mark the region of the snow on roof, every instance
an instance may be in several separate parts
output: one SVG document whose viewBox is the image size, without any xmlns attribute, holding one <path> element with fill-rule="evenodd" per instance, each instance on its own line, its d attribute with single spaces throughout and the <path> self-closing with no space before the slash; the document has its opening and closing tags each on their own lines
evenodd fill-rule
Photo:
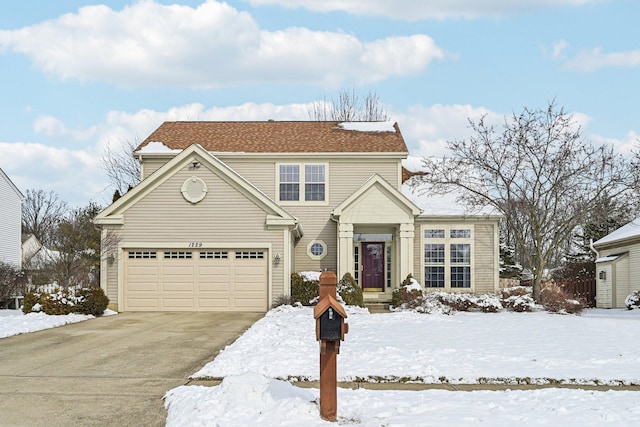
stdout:
<svg viewBox="0 0 640 427">
<path fill-rule="evenodd" d="M 157 141 L 150 142 L 135 153 L 147 154 L 154 153 L 154 154 L 159 153 L 178 153 L 182 151 L 178 149 L 171 149 L 161 142 Z"/>
<path fill-rule="evenodd" d="M 614 254 L 616 255 L 611 255 L 598 258 L 595 261 L 595 263 L 599 263 L 610 262 L 615 260 L 625 254 Z"/>
<path fill-rule="evenodd" d="M 337 124 L 338 127 L 345 130 L 365 132 L 397 132 L 394 126 L 395 122 L 391 121 L 383 121 L 381 122 L 344 122 Z"/>
<path fill-rule="evenodd" d="M 632 238 L 636 237 L 640 237 L 640 218 L 636 218 L 636 219 L 627 224 L 595 242 L 594 245 L 601 245 L 615 242 Z"/>
<path fill-rule="evenodd" d="M 422 216 L 476 216 L 499 215 L 495 208 L 487 206 L 478 211 L 472 209 L 457 201 L 461 194 L 459 191 L 453 190 L 444 195 L 434 194 L 427 191 L 425 184 L 418 183 L 412 178 L 402 184 L 402 193 L 423 211 Z M 418 172 L 424 170 L 421 157 L 409 157 L 402 161 L 402 165 L 409 171 Z"/>
</svg>

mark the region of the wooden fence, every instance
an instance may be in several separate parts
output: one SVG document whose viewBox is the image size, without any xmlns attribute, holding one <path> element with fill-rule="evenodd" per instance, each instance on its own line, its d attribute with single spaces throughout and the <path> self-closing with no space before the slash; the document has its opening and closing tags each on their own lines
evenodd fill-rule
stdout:
<svg viewBox="0 0 640 427">
<path fill-rule="evenodd" d="M 596 301 L 596 278 L 576 278 L 574 279 L 555 279 L 555 283 L 562 287 L 567 293 L 577 299 L 580 298 L 584 299 L 588 307 L 595 307 Z"/>
</svg>

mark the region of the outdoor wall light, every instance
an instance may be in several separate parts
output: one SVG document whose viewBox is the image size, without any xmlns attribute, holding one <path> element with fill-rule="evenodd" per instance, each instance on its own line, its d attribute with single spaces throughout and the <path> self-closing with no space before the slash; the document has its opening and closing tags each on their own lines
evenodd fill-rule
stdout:
<svg viewBox="0 0 640 427">
<path fill-rule="evenodd" d="M 281 259 L 281 255 L 278 253 L 277 253 L 274 255 L 273 264 L 277 266 L 280 263 Z"/>
<path fill-rule="evenodd" d="M 189 169 L 193 170 L 195 169 L 199 169 L 200 167 L 200 162 L 196 161 L 194 161 L 189 165 Z"/>
<path fill-rule="evenodd" d="M 112 265 L 114 263 L 115 259 L 115 255 L 113 253 L 109 253 L 107 256 L 107 261 L 109 265 Z"/>
</svg>

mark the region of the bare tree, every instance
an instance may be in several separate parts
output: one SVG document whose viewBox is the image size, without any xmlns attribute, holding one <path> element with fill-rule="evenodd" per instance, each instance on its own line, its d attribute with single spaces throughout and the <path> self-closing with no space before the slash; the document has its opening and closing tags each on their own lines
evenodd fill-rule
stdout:
<svg viewBox="0 0 640 427">
<path fill-rule="evenodd" d="M 123 195 L 131 188 L 138 184 L 140 180 L 140 164 L 137 159 L 132 154 L 139 143 L 132 141 L 126 141 L 119 149 L 115 149 L 108 143 L 106 147 L 101 160 L 102 168 L 105 172 L 110 182 L 118 193 Z"/>
<path fill-rule="evenodd" d="M 455 187 L 462 191 L 459 201 L 473 207 L 491 206 L 503 214 L 509 236 L 525 266 L 533 271 L 534 279 L 534 298 L 539 301 L 541 279 L 549 261 L 556 251 L 569 241 L 576 226 L 585 222 L 593 212 L 605 191 L 611 197 L 620 197 L 630 191 L 633 173 L 629 163 L 606 146 L 595 147 L 581 137 L 580 129 L 566 113 L 551 102 L 546 109 L 532 110 L 525 108 L 521 114 L 506 118 L 501 133 L 485 122 L 484 117 L 476 122 L 470 120 L 470 126 L 475 135 L 466 140 L 447 142 L 452 157 L 447 160 L 423 159 L 429 174 L 423 177 L 429 191 L 444 193 Z"/>
<path fill-rule="evenodd" d="M 47 193 L 42 190 L 26 190 L 25 197 L 22 208 L 22 232 L 35 235 L 40 242 L 46 245 L 51 243 L 59 221 L 65 216 L 68 210 L 66 202 L 60 200 L 58 194 L 52 191 Z"/>
<path fill-rule="evenodd" d="M 379 98 L 375 93 L 369 92 L 362 98 L 353 91 L 349 92 L 347 90 L 343 90 L 339 93 L 337 98 L 332 98 L 329 103 L 324 96 L 322 100 L 314 102 L 308 113 L 310 119 L 316 121 L 366 121 L 368 122 L 389 120 L 389 116 L 381 105 Z"/>
</svg>

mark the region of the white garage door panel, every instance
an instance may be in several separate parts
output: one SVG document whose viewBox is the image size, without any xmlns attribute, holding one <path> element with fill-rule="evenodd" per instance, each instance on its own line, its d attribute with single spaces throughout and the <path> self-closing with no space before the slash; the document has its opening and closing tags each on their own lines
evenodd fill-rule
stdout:
<svg viewBox="0 0 640 427">
<path fill-rule="evenodd" d="M 150 251 L 132 250 L 125 252 L 125 271 L 123 295 L 124 299 L 124 310 L 139 311 L 263 311 L 267 310 L 268 287 L 267 262 L 266 251 L 256 250 L 238 252 L 237 257 L 235 251 L 185 251 L 159 249 Z"/>
</svg>

